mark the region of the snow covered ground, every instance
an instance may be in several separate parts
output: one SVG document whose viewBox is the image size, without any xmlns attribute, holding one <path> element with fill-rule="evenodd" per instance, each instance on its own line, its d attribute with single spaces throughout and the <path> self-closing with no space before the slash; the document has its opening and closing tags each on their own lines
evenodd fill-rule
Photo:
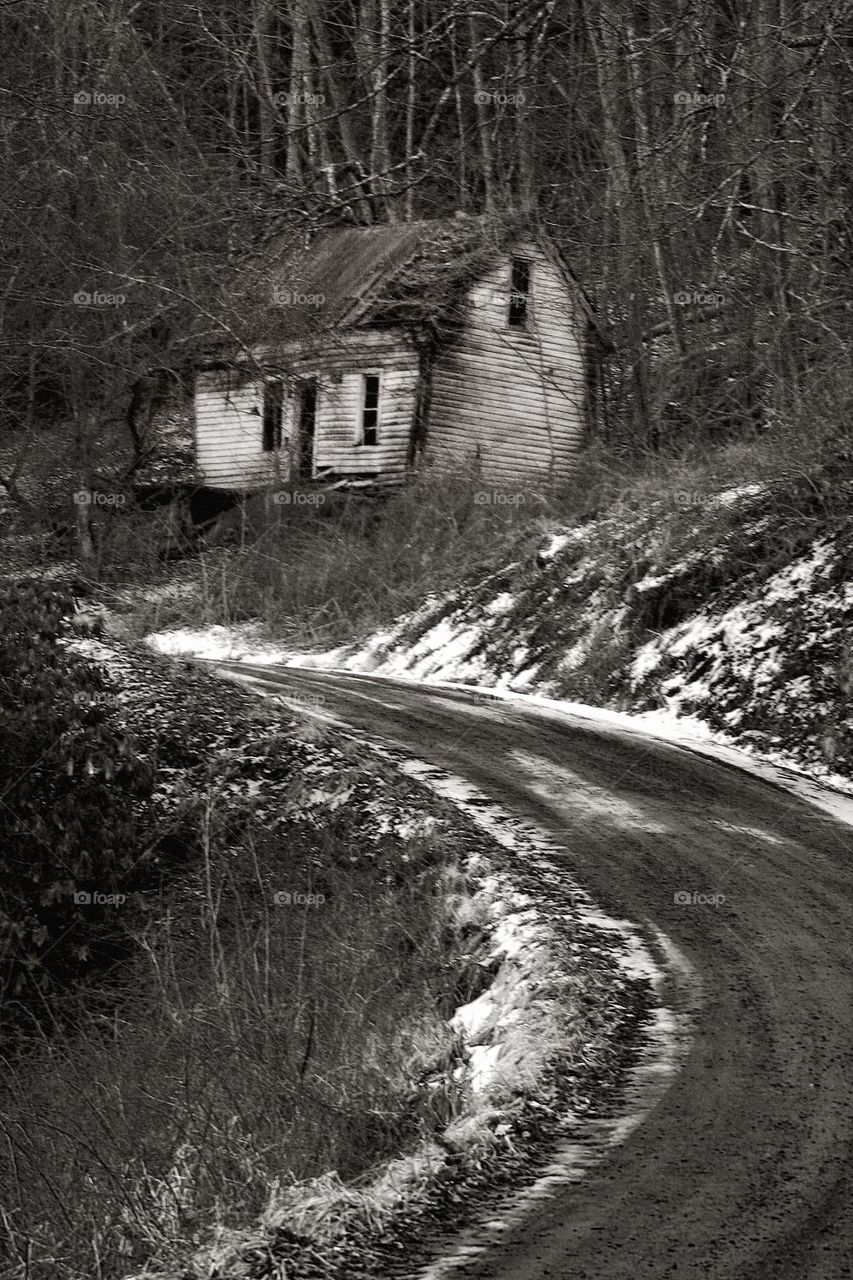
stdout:
<svg viewBox="0 0 853 1280">
<path fill-rule="evenodd" d="M 579 717 L 621 734 L 648 734 L 755 774 L 817 805 L 833 817 L 853 826 L 853 520 L 822 528 L 795 512 L 788 524 L 773 512 L 760 485 L 713 495 L 714 524 L 692 526 L 687 516 L 677 528 L 654 513 L 623 513 L 586 526 L 554 532 L 531 563 L 515 564 L 448 594 L 426 600 L 419 610 L 364 641 L 322 653 L 296 653 L 276 643 L 256 625 L 162 632 L 147 639 L 158 652 L 211 659 L 310 668 L 468 691 L 479 699 L 514 700 L 541 715 Z M 536 956 L 545 937 L 529 901 L 503 885 L 492 938 L 502 973 L 482 996 L 455 1011 L 454 1026 L 464 1040 L 469 1082 L 486 1104 L 529 1014 L 527 996 L 536 983 Z M 690 1031 L 671 1024 L 661 1008 L 653 1074 L 668 1080 Z M 654 976 L 654 962 L 643 948 L 632 956 L 630 931 L 613 921 L 624 950 L 622 968 Z M 467 785 L 414 762 L 414 772 L 464 807 Z M 553 1178 L 572 1178 L 570 1149 Z M 488 823 L 489 810 L 476 802 L 469 813 Z M 668 957 L 667 968 L 674 973 L 678 958 Z"/>
<path fill-rule="evenodd" d="M 842 793 L 853 794 L 853 520 L 817 534 L 809 521 L 774 519 L 761 485 L 715 494 L 707 505 L 725 517 L 706 528 L 682 523 L 675 534 L 665 518 L 626 513 L 552 535 L 531 564 L 515 564 L 441 598 L 432 596 L 415 612 L 362 642 L 321 653 L 294 653 L 268 639 L 254 624 L 154 633 L 147 641 L 161 653 L 342 671 L 469 688 L 481 695 L 522 697 L 542 706 L 647 732 L 762 774 L 777 782 L 846 812 Z"/>
<path fill-rule="evenodd" d="M 761 751 L 741 745 L 734 736 L 711 730 L 705 721 L 666 709 L 630 713 L 494 686 L 431 678 L 423 682 L 432 686 L 462 691 L 483 698 L 508 700 L 617 727 L 628 732 L 646 734 L 742 769 L 807 799 L 838 819 L 853 825 L 853 779 L 824 769 L 817 774 L 784 752 Z M 321 654 L 299 654 L 253 642 L 246 628 L 215 627 L 206 632 L 168 632 L 147 637 L 158 652 L 216 660 L 275 665 L 281 664 L 340 673 L 365 671 L 344 648 Z M 419 678 L 404 670 L 390 675 L 380 671 L 369 673 L 375 680 L 392 679 L 421 683 Z"/>
<path fill-rule="evenodd" d="M 218 757 L 228 761 L 228 799 L 251 799 L 254 814 L 272 829 L 282 816 L 322 823 L 342 805 L 353 806 L 361 816 L 359 848 L 364 857 L 389 834 L 403 841 L 447 827 L 447 799 L 486 834 L 482 846 L 467 846 L 455 879 L 448 880 L 447 909 L 459 928 L 474 925 L 481 938 L 470 955 L 495 975 L 488 988 L 456 1008 L 448 1024 L 453 1036 L 453 1075 L 464 1105 L 436 1140 L 426 1136 L 409 1154 L 377 1166 L 375 1178 L 355 1189 L 330 1173 L 289 1187 L 273 1186 L 260 1225 L 270 1234 L 283 1225 L 325 1245 L 345 1236 L 350 1219 L 389 1222 L 456 1158 L 478 1167 L 484 1153 L 515 1152 L 526 1134 L 525 1106 L 557 1112 L 546 1073 L 557 1056 L 569 1054 L 573 1065 L 576 1040 L 586 1029 L 576 993 L 585 984 L 610 1006 L 597 1015 L 621 1027 L 632 986 L 647 981 L 654 994 L 649 1002 L 650 1028 L 632 1087 L 630 1115 L 618 1110 L 608 1128 L 609 1142 L 620 1142 L 658 1100 L 676 1074 L 691 1031 L 664 1003 L 662 992 L 672 966 L 665 939 L 658 939 L 661 960 L 654 957 L 632 924 L 604 916 L 585 893 L 550 865 L 548 840 L 460 780 L 413 760 L 400 765 L 392 754 L 380 748 L 356 772 L 334 739 L 316 741 L 298 717 L 272 756 L 265 748 L 266 736 L 279 719 L 270 704 L 247 699 L 229 684 L 226 699 L 205 672 L 173 668 L 120 641 L 77 633 L 62 640 L 63 645 L 99 667 L 115 688 L 115 711 L 133 732 L 161 741 L 192 696 L 203 700 L 206 719 L 193 721 L 195 747 L 200 724 L 205 726 L 204 770 Z M 558 1117 L 572 1126 L 573 1142 L 554 1157 L 548 1183 L 570 1180 L 593 1156 L 578 1136 L 584 1132 L 584 1110 Z M 211 1274 L 238 1259 L 252 1236 L 234 1230 L 212 1240 L 196 1255 L 197 1274 Z M 519 853 L 529 884 L 493 859 L 496 846 Z M 170 768 L 155 795 L 163 804 L 174 789 L 176 770 Z M 447 1081 L 441 1072 L 419 1087 L 441 1089 Z M 398 769 L 417 784 L 400 786 Z M 427 802 L 429 792 L 440 798 L 435 809 Z M 284 750 L 290 751 L 289 767 L 281 767 Z M 601 1147 L 602 1121 L 594 1123 Z"/>
</svg>

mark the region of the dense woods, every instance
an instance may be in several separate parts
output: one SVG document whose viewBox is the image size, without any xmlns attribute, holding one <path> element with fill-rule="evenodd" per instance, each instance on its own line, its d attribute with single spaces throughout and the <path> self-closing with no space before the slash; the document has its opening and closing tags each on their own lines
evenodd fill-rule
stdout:
<svg viewBox="0 0 853 1280">
<path fill-rule="evenodd" d="M 849 338 L 853 225 L 850 209 L 852 15 L 846 0 L 654 0 L 639 6 L 545 0 L 510 5 L 499 0 L 355 0 L 327 5 L 314 0 L 82 1 L 23 0 L 5 11 L 2 61 L 3 255 L 0 291 L 3 487 L 20 504 L 33 443 L 60 418 L 71 426 L 80 484 L 92 485 L 93 441 L 115 432 L 131 450 L 131 471 L 145 452 L 150 405 L 189 375 L 194 353 L 215 338 L 249 336 L 258 290 L 233 290 L 234 267 L 248 257 L 263 270 L 263 245 L 273 232 L 339 219 L 363 224 L 465 211 L 530 212 L 567 252 L 597 305 L 615 344 L 599 386 L 608 435 L 647 445 L 745 425 L 768 427 L 828 383 Z"/>
</svg>

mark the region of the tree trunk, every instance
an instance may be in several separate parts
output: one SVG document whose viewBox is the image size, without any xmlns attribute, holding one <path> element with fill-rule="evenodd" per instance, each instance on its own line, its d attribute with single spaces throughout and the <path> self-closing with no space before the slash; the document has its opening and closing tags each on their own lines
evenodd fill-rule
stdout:
<svg viewBox="0 0 853 1280">
<path fill-rule="evenodd" d="M 374 56 L 370 78 L 372 97 L 371 122 L 371 148 L 370 163 L 372 187 L 379 206 L 390 221 L 397 221 L 396 214 L 389 193 L 388 172 L 391 166 L 388 132 L 388 115 L 387 84 L 390 66 L 390 0 L 379 0 L 379 34 L 374 46 Z"/>
<path fill-rule="evenodd" d="M 460 210 L 467 210 L 469 202 L 468 184 L 466 163 L 467 157 L 467 149 L 465 120 L 463 111 L 457 48 L 457 31 L 456 16 L 454 13 L 450 31 L 450 52 L 452 76 L 453 80 L 458 152 L 458 187 L 459 193 L 457 203 Z"/>
<path fill-rule="evenodd" d="M 407 88 L 406 92 L 405 165 L 406 186 L 405 201 L 405 221 L 410 222 L 413 218 L 414 176 L 413 160 L 414 142 L 414 123 L 416 103 L 416 29 L 415 0 L 408 0 L 407 11 Z"/>
<path fill-rule="evenodd" d="M 493 214 L 497 207 L 495 169 L 492 141 L 489 131 L 489 113 L 487 109 L 488 95 L 484 86 L 476 18 L 473 12 L 469 14 L 469 29 L 471 46 L 472 72 L 479 144 L 484 190 L 484 206 L 487 214 Z"/>
<path fill-rule="evenodd" d="M 518 202 L 520 211 L 531 213 L 534 206 L 533 139 L 529 124 L 530 64 L 528 35 L 520 34 L 515 41 L 515 66 L 514 83 L 515 103 L 516 167 L 518 178 Z"/>
<path fill-rule="evenodd" d="M 307 75 L 309 51 L 308 46 L 308 26 L 305 7 L 303 0 L 290 0 L 289 6 L 292 37 L 292 46 L 288 100 L 286 170 L 288 178 L 297 183 L 303 179 L 300 137 L 303 131 L 306 113 Z"/>
<path fill-rule="evenodd" d="M 672 289 L 661 237 L 658 211 L 665 207 L 666 193 L 653 157 L 646 108 L 645 97 L 639 70 L 639 52 L 631 23 L 627 22 L 625 27 L 630 91 L 634 119 L 637 165 L 637 178 L 650 237 L 658 280 L 664 300 L 677 354 L 682 359 L 686 353 L 680 316 L 674 304 Z"/>
<path fill-rule="evenodd" d="M 78 409 L 75 413 L 75 450 L 79 487 L 74 496 L 75 512 L 75 527 L 78 555 L 82 564 L 88 569 L 94 569 L 96 558 L 96 550 L 91 517 L 91 505 L 93 494 L 93 482 L 91 458 L 92 446 L 93 424 L 90 412 Z"/>
<path fill-rule="evenodd" d="M 271 177 L 274 166 L 275 113 L 273 104 L 271 70 L 270 65 L 272 17 L 271 0 L 256 0 L 255 21 L 255 30 L 258 73 L 257 96 L 259 139 L 259 161 L 261 174 L 265 178 Z"/>
<path fill-rule="evenodd" d="M 615 286 L 623 296 L 627 294 L 626 308 L 625 355 L 630 364 L 633 393 L 634 434 L 636 438 L 650 437 L 648 374 L 648 353 L 643 341 L 644 310 L 640 293 L 641 273 L 639 234 L 628 165 L 622 141 L 626 131 L 621 120 L 620 105 L 625 99 L 624 87 L 619 78 L 620 59 L 617 20 L 609 5 L 602 3 L 596 15 L 591 9 L 586 12 L 587 30 L 594 58 L 602 117 L 602 146 L 607 165 L 605 199 L 607 226 L 604 243 L 616 242 L 616 256 L 609 273 L 604 265 L 605 293 L 610 277 L 610 290 Z"/>
<path fill-rule="evenodd" d="M 341 149 L 346 161 L 354 171 L 360 167 L 360 156 L 353 132 L 349 109 L 346 104 L 345 96 L 335 69 L 335 63 L 323 15 L 318 5 L 318 0 L 307 0 L 307 11 L 310 15 L 310 29 L 315 42 L 320 64 L 321 81 L 328 91 L 340 137 Z"/>
</svg>

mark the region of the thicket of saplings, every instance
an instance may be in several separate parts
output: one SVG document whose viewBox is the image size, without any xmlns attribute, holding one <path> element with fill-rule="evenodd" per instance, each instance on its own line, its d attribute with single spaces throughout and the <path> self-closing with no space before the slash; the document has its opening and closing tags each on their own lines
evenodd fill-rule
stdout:
<svg viewBox="0 0 853 1280">
<path fill-rule="evenodd" d="M 263 1209 L 272 1186 L 334 1170 L 350 1179 L 451 1118 L 457 1101 L 449 1072 L 442 1088 L 418 1090 L 421 1074 L 443 1071 L 453 1047 L 446 1021 L 455 1006 L 479 991 L 460 957 L 466 946 L 447 914 L 441 886 L 458 853 L 439 837 L 368 840 L 365 814 L 350 804 L 319 820 L 295 811 L 273 828 L 230 799 L 227 773 L 211 767 L 208 788 L 178 805 L 182 838 L 178 854 L 156 806 L 158 784 L 180 789 L 181 779 L 140 755 L 133 737 L 115 723 L 104 679 L 61 645 L 70 599 L 65 589 L 26 582 L 0 589 L 0 978 L 3 1011 L 0 1098 L 0 1274 L 39 1280 L 74 1280 L 83 1275 L 115 1280 L 151 1258 L 183 1258 L 217 1226 L 244 1225 Z"/>
</svg>

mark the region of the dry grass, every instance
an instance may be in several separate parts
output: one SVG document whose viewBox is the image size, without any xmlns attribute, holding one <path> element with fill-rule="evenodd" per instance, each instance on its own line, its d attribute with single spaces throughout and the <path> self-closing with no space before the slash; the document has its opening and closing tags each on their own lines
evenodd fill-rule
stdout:
<svg viewBox="0 0 853 1280">
<path fill-rule="evenodd" d="M 521 481 L 495 498 L 495 490 L 471 472 L 442 475 L 424 471 L 382 502 L 327 494 L 321 503 L 283 506 L 251 502 L 230 546 L 213 547 L 182 566 L 183 594 L 138 607 L 133 623 L 138 631 L 262 619 L 277 640 L 295 647 L 323 648 L 361 638 L 417 608 L 430 594 L 445 592 L 532 553 L 548 531 L 626 510 L 671 516 L 687 509 L 695 526 L 697 509 L 709 525 L 718 525 L 728 517 L 712 500 L 719 491 L 755 484 L 778 487 L 780 503 L 797 502 L 796 492 L 821 483 L 821 474 L 853 454 L 849 424 L 853 398 L 842 370 L 835 376 L 821 374 L 796 411 L 758 431 L 712 444 L 705 438 L 653 452 L 595 444 L 582 455 L 572 481 L 556 486 L 532 486 Z"/>
<path fill-rule="evenodd" d="M 115 1280 L 151 1260 L 176 1266 L 205 1241 L 254 1221 L 269 1203 L 270 1188 L 335 1172 L 343 1181 L 364 1176 L 378 1163 L 404 1150 L 456 1113 L 450 1077 L 442 1109 L 417 1091 L 419 1077 L 440 1070 L 454 1043 L 439 1006 L 461 942 L 450 925 L 439 888 L 451 855 L 436 837 L 423 837 L 387 851 L 374 870 L 366 857 L 352 870 L 353 842 L 344 819 L 337 829 L 292 826 L 275 836 L 260 830 L 233 850 L 207 839 L 202 874 L 180 895 L 161 902 L 137 936 L 139 962 L 132 986 L 109 1015 L 99 1014 L 91 993 L 81 996 L 75 1034 L 34 1041 L 20 1059 L 5 1064 L 2 1092 L 2 1154 L 0 1158 L 0 1274 L 7 1280 Z M 323 894 L 321 904 L 276 903 L 280 892 Z M 389 881 L 386 864 L 406 852 L 406 877 Z"/>
<path fill-rule="evenodd" d="M 323 504 L 264 508 L 261 502 L 250 504 L 241 546 L 211 548 L 181 568 L 187 591 L 181 598 L 148 603 L 135 610 L 135 627 L 140 632 L 169 626 L 206 625 L 261 618 L 283 642 L 321 647 L 338 643 L 386 624 L 407 610 L 416 607 L 428 593 L 445 589 L 513 543 L 523 529 L 533 531 L 552 508 L 553 494 L 521 486 L 503 493 L 511 502 L 481 501 L 484 492 L 494 499 L 494 489 L 470 476 L 441 478 L 426 473 L 381 500 L 329 497 Z"/>
</svg>

